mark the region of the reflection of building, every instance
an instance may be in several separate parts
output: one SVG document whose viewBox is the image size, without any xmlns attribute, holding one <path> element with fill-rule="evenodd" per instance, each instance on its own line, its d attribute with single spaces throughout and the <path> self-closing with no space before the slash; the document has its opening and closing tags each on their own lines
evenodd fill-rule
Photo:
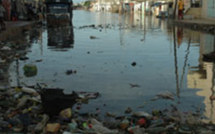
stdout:
<svg viewBox="0 0 215 134">
<path fill-rule="evenodd" d="M 69 48 L 73 48 L 74 41 L 74 37 L 73 26 L 69 27 L 65 27 L 57 28 L 48 28 L 48 44 L 49 48 L 56 50 L 64 50 Z"/>
<path fill-rule="evenodd" d="M 188 88 L 197 89 L 201 89 L 201 90 L 197 92 L 197 95 L 205 97 L 204 103 L 205 105 L 205 116 L 214 123 L 215 123 L 215 111 L 213 114 L 214 109 L 213 102 L 215 100 L 211 100 L 210 97 L 214 95 L 215 88 L 214 87 L 214 76 L 215 78 L 214 67 L 215 67 L 213 62 L 203 62 L 202 59 L 202 54 L 210 52 L 212 50 L 214 50 L 214 45 L 215 43 L 212 35 L 208 35 L 204 34 L 199 37 L 201 37 L 200 40 L 200 68 L 199 66 L 197 70 L 192 70 L 190 69 L 187 76 L 187 82 Z M 211 40 L 208 40 L 209 39 Z"/>
<path fill-rule="evenodd" d="M 113 11 L 117 9 L 118 11 L 119 1 L 120 0 L 97 0 L 93 5 L 93 10 L 98 11 Z"/>
<path fill-rule="evenodd" d="M 200 48 L 201 52 L 199 53 L 204 54 L 208 54 L 214 51 L 215 49 L 215 36 L 207 34 L 201 34 L 200 38 L 200 42 L 202 45 L 201 46 L 201 50 Z"/>
<path fill-rule="evenodd" d="M 23 29 L 25 28 L 10 28 L 12 29 L 8 29 L 6 33 L 4 33 L 0 36 L 0 40 L 4 41 L 8 41 L 8 37 L 10 41 L 10 44 L 12 44 L 17 47 L 11 47 L 11 48 L 13 52 L 12 54 L 11 51 L 6 51 L 0 52 L 0 62 L 2 60 L 6 62 L 0 63 L 0 87 L 4 87 L 9 85 L 12 86 L 19 86 L 20 82 L 19 83 L 20 75 L 19 70 L 20 66 L 19 61 L 20 63 L 19 58 L 17 58 L 18 55 L 21 59 L 21 57 L 25 57 L 26 53 L 26 49 L 27 51 L 31 46 L 33 42 L 41 42 L 42 38 L 41 39 L 42 33 L 42 29 L 38 28 L 36 28 L 29 30 L 28 34 L 23 34 Z M 9 54 L 11 58 L 7 59 L 7 58 Z M 16 31 L 15 33 L 13 32 Z"/>
<path fill-rule="evenodd" d="M 205 62 L 203 64 L 203 68 L 199 70 L 195 71 L 191 71 L 190 69 L 187 77 L 188 83 L 187 81 L 188 87 L 188 88 L 197 89 L 203 89 L 199 91 L 198 90 L 197 95 L 205 97 L 204 101 L 205 107 L 205 111 L 204 115 L 210 120 L 214 123 L 215 123 L 215 113 L 213 113 L 214 108 L 213 104 L 214 105 L 212 100 L 210 100 L 210 98 L 213 94 L 214 86 L 214 65 L 213 63 Z"/>
</svg>

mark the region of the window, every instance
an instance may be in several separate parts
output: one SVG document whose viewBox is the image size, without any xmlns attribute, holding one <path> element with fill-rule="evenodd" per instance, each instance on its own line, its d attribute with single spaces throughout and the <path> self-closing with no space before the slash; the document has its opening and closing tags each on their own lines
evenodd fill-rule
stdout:
<svg viewBox="0 0 215 134">
<path fill-rule="evenodd" d="M 202 0 L 191 0 L 191 7 L 197 8 L 202 7 Z"/>
</svg>

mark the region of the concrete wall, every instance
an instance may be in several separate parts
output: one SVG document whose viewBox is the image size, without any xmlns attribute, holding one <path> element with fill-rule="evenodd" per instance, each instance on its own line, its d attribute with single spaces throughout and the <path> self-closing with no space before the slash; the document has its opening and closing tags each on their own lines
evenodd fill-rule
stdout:
<svg viewBox="0 0 215 134">
<path fill-rule="evenodd" d="M 215 19 L 215 0 L 206 0 L 208 1 L 207 6 L 208 4 L 207 15 L 208 17 L 213 18 Z"/>
<path fill-rule="evenodd" d="M 187 11 L 186 15 L 190 15 L 195 19 L 201 18 L 202 17 L 201 10 L 202 12 L 202 8 L 191 8 Z"/>
<path fill-rule="evenodd" d="M 201 15 L 202 13 L 202 18 L 208 19 L 215 20 L 215 0 L 204 0 L 202 1 L 203 3 L 202 8 L 202 12 Z"/>
</svg>

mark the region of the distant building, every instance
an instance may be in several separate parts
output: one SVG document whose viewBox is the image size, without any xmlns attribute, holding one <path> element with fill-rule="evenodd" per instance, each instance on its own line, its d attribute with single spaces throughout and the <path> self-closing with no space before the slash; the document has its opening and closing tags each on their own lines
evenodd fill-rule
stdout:
<svg viewBox="0 0 215 134">
<path fill-rule="evenodd" d="M 120 0 L 96 0 L 93 5 L 92 9 L 96 11 L 109 11 L 118 10 L 119 4 L 120 4 Z"/>
<path fill-rule="evenodd" d="M 93 10 L 98 11 L 113 11 L 126 12 L 140 12 L 144 14 L 151 14 L 151 13 L 157 16 L 161 13 L 165 13 L 169 16 L 173 15 L 174 6 L 175 0 L 95 0 L 94 4 L 93 5 Z M 184 7 L 185 19 L 201 18 L 208 19 L 214 19 L 215 21 L 215 0 L 183 0 L 184 2 Z"/>
<path fill-rule="evenodd" d="M 184 0 L 185 2 L 185 19 L 195 19 L 196 18 L 211 19 L 215 20 L 215 0 L 193 0 L 195 1 L 191 0 Z M 187 18 L 186 17 L 187 15 Z"/>
</svg>

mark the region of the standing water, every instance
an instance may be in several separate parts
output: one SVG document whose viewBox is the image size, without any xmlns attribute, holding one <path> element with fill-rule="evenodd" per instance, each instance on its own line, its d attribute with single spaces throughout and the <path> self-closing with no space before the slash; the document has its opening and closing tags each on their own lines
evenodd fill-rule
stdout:
<svg viewBox="0 0 215 134">
<path fill-rule="evenodd" d="M 74 11 L 73 23 L 73 27 L 60 28 L 56 29 L 38 29 L 38 38 L 31 39 L 31 46 L 27 54 L 28 60 L 15 62 L 10 67 L 10 81 L 12 86 L 20 85 L 34 85 L 37 83 L 44 83 L 51 88 L 60 88 L 65 89 L 64 92 L 69 93 L 73 91 L 79 91 L 98 92 L 102 95 L 95 100 L 91 100 L 88 104 L 83 106 L 82 111 L 95 112 L 98 107 L 104 113 L 110 111 L 117 114 L 123 113 L 127 107 L 131 107 L 135 111 L 150 111 L 154 109 L 164 109 L 173 105 L 184 111 L 191 111 L 200 109 L 202 113 L 213 121 L 215 121 L 215 116 L 213 113 L 213 102 L 209 99 L 213 94 L 213 84 L 214 64 L 211 62 L 206 62 L 202 60 L 202 55 L 214 50 L 215 36 L 177 27 L 172 27 L 168 21 L 150 17 L 145 17 L 138 14 L 130 14 L 124 15 L 102 12 Z M 32 77 L 27 77 L 24 75 L 23 68 L 25 64 L 34 64 L 37 68 L 37 75 Z M 172 94 L 171 99 L 154 99 L 156 95 L 165 93 Z M 68 73 L 69 70 L 77 73 Z M 19 69 L 15 73 L 16 68 Z"/>
</svg>

